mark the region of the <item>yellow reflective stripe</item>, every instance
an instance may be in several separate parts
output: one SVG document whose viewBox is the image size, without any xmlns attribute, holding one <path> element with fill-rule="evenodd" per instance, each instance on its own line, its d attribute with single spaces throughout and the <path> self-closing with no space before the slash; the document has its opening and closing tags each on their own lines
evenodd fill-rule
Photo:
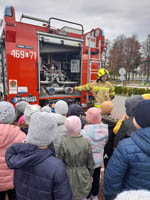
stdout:
<svg viewBox="0 0 150 200">
<path fill-rule="evenodd" d="M 86 84 L 87 91 L 88 90 L 90 90 L 89 84 Z"/>
<path fill-rule="evenodd" d="M 94 106 L 94 107 L 101 108 L 101 105 L 95 103 Z"/>
<path fill-rule="evenodd" d="M 93 89 L 93 91 L 105 90 L 109 90 L 111 88 L 107 87 L 103 87 L 99 86 L 98 88 L 98 86 L 94 86 Z"/>
<path fill-rule="evenodd" d="M 115 94 L 115 89 L 113 87 L 110 94 L 110 96 L 114 96 Z"/>
<path fill-rule="evenodd" d="M 79 90 L 81 92 L 83 90 L 90 90 L 89 84 L 84 85 L 82 86 L 83 85 L 75 87 L 75 89 Z"/>
<path fill-rule="evenodd" d="M 110 95 L 113 96 L 115 95 L 115 92 L 111 92 Z"/>
<path fill-rule="evenodd" d="M 83 87 L 81 86 L 76 87 L 74 88 L 78 90 L 81 91 L 82 91 Z"/>
</svg>

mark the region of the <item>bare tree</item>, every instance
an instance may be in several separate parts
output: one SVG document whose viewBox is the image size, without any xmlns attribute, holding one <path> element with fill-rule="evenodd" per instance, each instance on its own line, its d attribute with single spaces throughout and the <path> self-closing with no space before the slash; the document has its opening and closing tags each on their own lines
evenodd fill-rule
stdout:
<svg viewBox="0 0 150 200">
<path fill-rule="evenodd" d="M 140 44 L 136 38 L 135 34 L 131 37 L 126 38 L 124 35 L 119 35 L 121 36 L 117 37 L 110 51 L 110 55 L 109 59 L 110 67 L 111 71 L 117 73 L 119 70 L 119 68 L 124 67 L 126 70 L 126 76 L 127 80 L 130 80 L 130 74 L 131 72 L 133 76 L 134 74 L 134 70 L 138 67 L 140 60 Z"/>
<path fill-rule="evenodd" d="M 144 69 L 145 67 L 144 71 L 145 69 L 147 76 L 147 82 L 149 80 L 150 72 L 150 34 L 148 34 L 146 40 L 143 42 L 142 47 L 142 54 L 145 59 L 144 60 Z"/>
<path fill-rule="evenodd" d="M 105 38 L 104 48 L 102 62 L 102 67 L 106 68 L 105 67 L 107 68 L 108 66 L 109 56 L 111 47 L 111 43 L 110 40 L 106 39 Z"/>
<path fill-rule="evenodd" d="M 115 39 L 112 47 L 110 51 L 109 61 L 110 71 L 114 73 L 114 74 L 118 74 L 119 68 L 123 67 L 124 65 L 124 49 L 125 41 L 126 37 L 123 35 L 118 36 L 116 39 Z"/>
<path fill-rule="evenodd" d="M 125 66 L 127 73 L 127 77 L 129 81 L 130 79 L 130 74 L 132 74 L 132 79 L 134 79 L 134 77 L 135 69 L 139 66 L 140 62 L 140 44 L 137 39 L 135 35 L 131 36 L 133 37 L 128 37 L 126 40 L 124 49 L 125 57 L 125 64 L 126 62 Z"/>
</svg>

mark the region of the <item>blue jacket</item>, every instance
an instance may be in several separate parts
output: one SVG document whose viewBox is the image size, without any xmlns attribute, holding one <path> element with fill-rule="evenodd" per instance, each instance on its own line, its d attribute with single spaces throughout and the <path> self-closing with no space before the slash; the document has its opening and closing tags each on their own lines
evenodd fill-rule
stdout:
<svg viewBox="0 0 150 200">
<path fill-rule="evenodd" d="M 111 200 L 120 192 L 124 190 L 137 189 L 145 189 L 150 190 L 150 128 L 145 128 L 143 129 L 137 129 L 131 136 L 131 137 L 120 142 L 118 146 L 114 152 L 109 162 L 105 172 L 104 179 L 104 192 L 105 200 Z"/>
<path fill-rule="evenodd" d="M 72 200 L 72 193 L 69 184 L 67 176 L 64 165 L 60 160 L 54 157 L 50 149 L 39 149 L 35 146 L 30 144 L 26 144 L 18 143 L 19 144 L 14 144 L 10 146 L 7 150 L 6 155 L 6 161 L 9 168 L 15 170 L 14 181 L 17 197 L 18 200 Z"/>
</svg>

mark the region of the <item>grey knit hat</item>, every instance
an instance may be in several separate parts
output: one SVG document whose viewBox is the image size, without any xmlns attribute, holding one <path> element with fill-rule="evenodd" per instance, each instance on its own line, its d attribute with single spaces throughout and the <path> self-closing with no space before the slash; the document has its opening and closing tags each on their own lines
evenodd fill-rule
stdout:
<svg viewBox="0 0 150 200">
<path fill-rule="evenodd" d="M 13 122 L 15 118 L 15 110 L 14 106 L 10 103 L 5 101 L 1 101 L 3 102 L 0 102 L 0 124 L 9 124 Z"/>
<path fill-rule="evenodd" d="M 20 113 L 24 113 L 25 108 L 29 103 L 26 101 L 20 101 L 18 102 L 17 102 L 15 107 L 17 112 L 18 110 Z"/>
<path fill-rule="evenodd" d="M 42 113 L 43 112 L 46 112 L 51 113 L 51 109 L 48 105 L 41 108 Z"/>
<path fill-rule="evenodd" d="M 68 110 L 68 105 L 65 101 L 61 100 L 60 100 L 56 102 L 55 107 L 55 112 L 58 114 L 62 114 L 63 115 L 67 114 Z"/>
<path fill-rule="evenodd" d="M 132 190 L 124 191 L 118 194 L 116 198 L 114 199 L 117 200 L 150 200 L 150 191 L 142 189 L 137 189 L 139 190 Z"/>
<path fill-rule="evenodd" d="M 24 112 L 24 119 L 27 125 L 29 125 L 31 117 L 31 115 L 37 112 L 41 112 L 41 108 L 38 104 L 34 104 L 32 105 L 28 104 L 25 109 Z"/>
<path fill-rule="evenodd" d="M 38 113 L 34 113 L 31 117 L 28 133 L 26 138 L 26 142 L 37 146 L 47 146 L 53 142 L 55 140 L 56 136 L 56 129 L 57 125 L 56 122 L 50 114 L 46 112 L 36 112 Z"/>
</svg>

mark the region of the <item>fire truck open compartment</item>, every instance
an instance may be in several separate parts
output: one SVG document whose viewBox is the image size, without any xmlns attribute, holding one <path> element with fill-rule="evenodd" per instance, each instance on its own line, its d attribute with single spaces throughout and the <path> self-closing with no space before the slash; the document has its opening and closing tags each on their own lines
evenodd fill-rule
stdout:
<svg viewBox="0 0 150 200">
<path fill-rule="evenodd" d="M 0 64 L 0 77 L 0 83 L 2 86 L 2 99 L 15 103 L 21 100 L 25 100 L 31 103 L 37 103 L 44 106 L 45 104 L 55 102 L 59 99 L 63 99 L 69 103 L 76 102 L 81 103 L 82 107 L 88 104 L 88 93 L 84 92 L 79 92 L 75 90 L 71 93 L 71 88 L 76 86 L 83 85 L 92 80 L 96 80 L 97 74 L 97 70 L 100 66 L 100 64 L 104 47 L 104 37 L 103 32 L 100 28 L 92 29 L 88 32 L 84 34 L 84 28 L 82 24 L 52 17 L 47 20 L 22 14 L 20 21 L 16 21 L 15 12 L 15 8 L 11 6 L 6 6 L 4 12 L 4 17 L 0 24 L 0 51 L 1 55 Z M 25 18 L 25 22 L 21 21 Z"/>
<path fill-rule="evenodd" d="M 69 40 L 59 37 L 56 42 L 54 38 L 50 38 L 50 43 L 48 40 L 46 35 L 46 40 L 44 36 L 39 36 L 39 60 L 38 64 L 39 76 L 39 83 L 40 97 L 51 97 L 55 98 L 56 96 L 59 97 L 66 97 L 66 98 L 71 95 L 72 96 L 70 87 L 71 88 L 81 84 L 82 64 L 82 44 L 80 40 L 80 42 L 74 41 Z M 73 96 L 82 95 L 78 92 L 73 94 Z M 77 46 L 73 44 L 76 42 Z"/>
</svg>

